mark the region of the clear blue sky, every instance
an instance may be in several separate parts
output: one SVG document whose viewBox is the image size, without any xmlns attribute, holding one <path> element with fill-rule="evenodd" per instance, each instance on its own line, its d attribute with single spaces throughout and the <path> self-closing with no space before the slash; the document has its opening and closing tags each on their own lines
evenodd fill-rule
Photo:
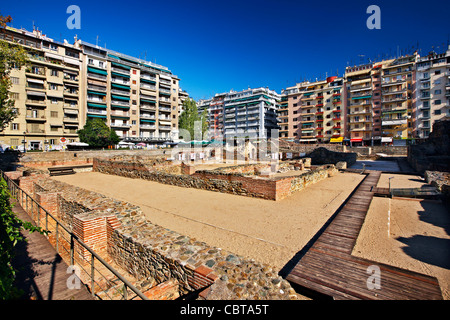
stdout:
<svg viewBox="0 0 450 320">
<path fill-rule="evenodd" d="M 180 85 L 195 99 L 212 97 L 215 93 L 265 86 L 278 92 L 304 79 L 324 78 L 325 74 L 332 75 L 342 75 L 346 66 L 393 55 L 418 45 L 424 56 L 434 46 L 440 52 L 450 38 L 450 0 L 371 1 L 364 0 L 344 1 L 295 1 L 291 0 L 263 1 L 246 0 L 206 1 L 189 0 L 153 1 L 86 1 L 82 0 L 60 1 L 29 1 L 11 0 L 0 3 L 1 15 L 12 15 L 14 27 L 32 30 L 33 23 L 48 36 L 58 40 L 67 39 L 71 44 L 76 33 L 81 40 L 95 44 L 98 35 L 100 46 L 138 57 L 166 66 L 181 79 Z M 369 30 L 366 26 L 367 15 L 366 10 L 370 4 L 377 4 L 381 10 L 381 30 Z M 81 30 L 70 30 L 66 27 L 67 7 L 74 4 L 81 8 Z"/>
</svg>

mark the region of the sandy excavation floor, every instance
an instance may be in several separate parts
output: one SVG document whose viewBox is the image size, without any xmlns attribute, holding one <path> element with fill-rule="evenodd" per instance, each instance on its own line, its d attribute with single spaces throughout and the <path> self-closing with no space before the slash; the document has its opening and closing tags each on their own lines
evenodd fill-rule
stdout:
<svg viewBox="0 0 450 320">
<path fill-rule="evenodd" d="M 353 255 L 429 275 L 438 279 L 444 299 L 450 299 L 450 213 L 441 202 L 428 200 L 394 199 L 374 197 L 353 251 Z M 391 182 L 392 188 L 419 188 L 426 183 L 418 176 L 382 174 L 377 187 L 388 187 L 388 177 L 395 177 Z M 390 207 L 390 223 L 388 235 L 388 213 Z"/>
<path fill-rule="evenodd" d="M 128 178 L 92 172 L 86 172 L 52 178 L 62 181 L 121 200 L 139 205 L 148 218 L 152 222 L 209 244 L 229 251 L 273 266 L 279 270 L 307 243 L 337 209 L 362 179 L 362 175 L 350 173 L 341 173 L 310 186 L 306 189 L 278 202 L 196 189 L 172 186 L 149 181 Z"/>
</svg>

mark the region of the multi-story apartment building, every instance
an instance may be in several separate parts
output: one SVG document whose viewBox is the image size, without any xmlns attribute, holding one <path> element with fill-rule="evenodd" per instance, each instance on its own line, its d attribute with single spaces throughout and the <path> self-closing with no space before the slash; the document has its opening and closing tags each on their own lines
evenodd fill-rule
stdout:
<svg viewBox="0 0 450 320">
<path fill-rule="evenodd" d="M 415 123 L 415 97 L 412 95 L 415 90 L 415 63 L 417 58 L 417 54 L 400 57 L 382 65 L 381 93 L 382 97 L 382 130 L 383 142 L 392 142 L 392 139 L 398 142 L 404 140 L 413 138 L 413 131 Z"/>
<path fill-rule="evenodd" d="M 372 98 L 374 94 L 373 90 L 374 86 L 372 79 L 372 64 L 368 64 L 364 65 L 356 66 L 346 68 L 345 77 L 347 97 L 345 105 L 346 109 L 346 138 L 348 138 L 352 144 L 372 143 L 373 139 L 373 114 L 374 114 Z"/>
<path fill-rule="evenodd" d="M 419 58 L 416 64 L 416 111 L 415 115 L 416 121 L 414 128 L 416 132 L 415 136 L 418 138 L 427 138 L 430 133 L 434 122 L 450 118 L 450 46 L 445 53 L 437 54 L 433 52 L 426 56 Z"/>
<path fill-rule="evenodd" d="M 199 101 L 197 106 L 200 114 L 204 109 L 208 110 L 208 124 L 211 135 L 216 137 L 221 136 L 225 138 L 239 138 L 252 137 L 267 138 L 271 137 L 271 130 L 278 130 L 277 108 L 281 96 L 274 91 L 266 88 L 258 88 L 244 90 L 239 92 L 231 91 L 227 93 L 216 94 L 213 98 Z"/>
<path fill-rule="evenodd" d="M 20 69 L 13 68 L 10 74 L 12 85 L 10 90 L 11 98 L 15 100 L 15 107 L 18 115 L 0 135 L 0 139 L 4 144 L 16 147 L 26 144 L 27 148 L 36 149 L 50 149 L 60 145 L 62 141 L 73 142 L 79 140 L 76 132 L 80 127 L 80 114 L 83 101 L 80 97 L 81 52 L 76 46 L 65 43 L 60 43 L 52 40 L 38 31 L 30 32 L 9 27 L 0 29 L 0 39 L 13 44 L 21 45 L 27 52 L 29 59 L 29 65 Z"/>
<path fill-rule="evenodd" d="M 342 98 L 343 92 L 343 79 L 336 77 L 329 77 L 325 80 L 313 82 L 304 82 L 296 84 L 296 86 L 288 88 L 282 92 L 282 97 L 281 106 L 279 110 L 280 128 L 281 137 L 289 139 L 297 139 L 303 142 L 341 142 L 344 138 Z"/>
<path fill-rule="evenodd" d="M 93 118 L 102 118 L 124 141 L 141 142 L 152 144 L 157 144 L 177 138 L 178 128 L 179 90 L 179 79 L 165 67 L 120 53 L 80 41 L 80 47 L 83 53 L 83 65 L 86 71 L 84 74 L 86 86 L 85 96 L 87 101 L 86 110 L 86 119 Z"/>
<path fill-rule="evenodd" d="M 180 99 L 179 79 L 168 68 L 78 40 L 72 45 L 65 42 L 61 43 L 47 37 L 38 31 L 29 32 L 8 27 L 0 29 L 0 39 L 23 46 L 29 54 L 30 65 L 25 68 L 11 70 L 12 87 L 11 95 L 14 100 L 18 115 L 9 126 L 0 135 L 2 143 L 13 146 L 23 145 L 22 140 L 27 140 L 27 147 L 33 149 L 44 149 L 57 148 L 66 143 L 78 140 L 77 130 L 82 128 L 88 119 L 97 118 L 103 119 L 124 141 L 141 142 L 151 145 L 159 145 L 177 138 L 178 134 L 178 111 L 182 100 L 186 95 L 182 93 Z"/>
</svg>

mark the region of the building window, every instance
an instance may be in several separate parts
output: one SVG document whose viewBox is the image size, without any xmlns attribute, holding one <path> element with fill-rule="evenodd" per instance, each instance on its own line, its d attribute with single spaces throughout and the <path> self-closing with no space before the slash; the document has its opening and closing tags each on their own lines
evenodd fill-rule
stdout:
<svg viewBox="0 0 450 320">
<path fill-rule="evenodd" d="M 132 84 L 136 85 L 134 84 L 136 84 L 136 80 L 132 80 Z"/>
<path fill-rule="evenodd" d="M 441 104 L 441 100 L 435 100 L 434 103 L 436 105 L 440 105 Z"/>
<path fill-rule="evenodd" d="M 58 116 L 58 112 L 56 111 L 51 111 L 51 118 L 57 118 Z"/>
<path fill-rule="evenodd" d="M 18 100 L 19 98 L 19 93 L 17 93 L 11 92 L 10 94 L 10 98 L 14 100 Z"/>
<path fill-rule="evenodd" d="M 436 115 L 441 115 L 441 110 L 435 110 L 434 113 Z"/>
<path fill-rule="evenodd" d="M 135 76 L 136 74 L 136 70 L 132 70 L 132 72 Z"/>
<path fill-rule="evenodd" d="M 10 78 L 12 83 L 13 84 L 19 84 L 19 78 L 17 77 L 12 77 Z"/>
<path fill-rule="evenodd" d="M 56 76 L 57 78 L 58 74 L 58 71 L 56 70 L 51 70 L 51 76 Z"/>
<path fill-rule="evenodd" d="M 17 123 L 12 123 L 11 126 L 11 130 L 15 130 L 15 131 L 19 130 L 19 124 Z"/>
<path fill-rule="evenodd" d="M 435 96 L 436 95 L 441 94 L 441 90 L 439 89 L 438 89 L 434 91 Z"/>
<path fill-rule="evenodd" d="M 435 75 L 439 75 L 441 72 L 441 70 L 436 70 L 435 73 Z"/>
</svg>

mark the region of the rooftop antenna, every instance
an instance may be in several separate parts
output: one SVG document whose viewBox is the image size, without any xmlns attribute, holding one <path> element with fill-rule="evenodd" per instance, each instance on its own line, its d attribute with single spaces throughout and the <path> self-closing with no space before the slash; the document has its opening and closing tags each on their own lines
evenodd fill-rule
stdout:
<svg viewBox="0 0 450 320">
<path fill-rule="evenodd" d="M 96 46 L 98 46 L 98 42 L 99 36 L 97 34 L 96 41 Z"/>
</svg>

